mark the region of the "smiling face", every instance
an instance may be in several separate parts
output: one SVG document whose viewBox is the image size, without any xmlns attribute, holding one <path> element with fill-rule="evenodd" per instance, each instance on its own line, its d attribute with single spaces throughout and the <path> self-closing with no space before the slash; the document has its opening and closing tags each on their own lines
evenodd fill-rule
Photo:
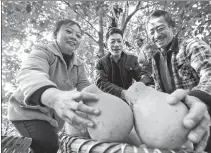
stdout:
<svg viewBox="0 0 211 153">
<path fill-rule="evenodd" d="M 69 23 L 69 24 L 62 25 L 58 32 L 56 37 L 57 41 L 58 44 L 61 50 L 61 51 L 63 54 L 72 55 L 72 54 L 79 46 L 81 41 L 82 35 L 81 29 L 75 24 L 73 24 Z"/>
<path fill-rule="evenodd" d="M 162 49 L 166 49 L 164 48 L 172 41 L 173 37 L 173 31 L 172 27 L 170 27 L 166 21 L 163 16 L 162 16 L 155 18 L 151 18 L 148 23 L 147 26 L 147 30 L 149 38 L 154 42 L 157 46 L 158 47 Z"/>
<path fill-rule="evenodd" d="M 113 33 L 115 34 L 110 35 L 107 41 L 107 46 L 109 51 L 112 55 L 116 57 L 120 57 L 123 50 L 123 47 L 124 45 L 122 36 L 118 33 Z"/>
</svg>

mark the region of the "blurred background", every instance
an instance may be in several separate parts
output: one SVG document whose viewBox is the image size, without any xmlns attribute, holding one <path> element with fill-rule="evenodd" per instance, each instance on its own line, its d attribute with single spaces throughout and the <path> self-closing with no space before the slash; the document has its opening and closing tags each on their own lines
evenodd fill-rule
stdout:
<svg viewBox="0 0 211 153">
<path fill-rule="evenodd" d="M 95 76 L 95 64 L 98 59 L 107 53 L 105 46 L 105 35 L 109 26 L 110 26 L 113 20 L 124 32 L 125 49 L 133 54 L 138 55 L 139 51 L 143 44 L 149 42 L 146 32 L 145 23 L 148 15 L 153 11 L 157 9 L 165 10 L 171 13 L 176 23 L 175 32 L 179 31 L 183 26 L 184 28 L 178 37 L 197 37 L 211 45 L 211 1 L 128 1 L 57 1 L 1 1 L 1 45 L 2 43 L 1 50 L 1 77 L 2 81 L 1 94 L 2 94 L 1 99 L 2 110 L 1 108 L 2 126 L 1 131 L 3 135 L 17 135 L 17 133 L 12 125 L 7 119 L 7 113 L 8 99 L 17 86 L 16 77 L 19 71 L 22 60 L 24 60 L 30 52 L 33 45 L 39 42 L 47 43 L 52 41 L 52 29 L 56 21 L 67 18 L 75 20 L 80 23 L 85 34 L 81 45 L 76 54 L 85 62 L 87 75 L 92 83 Z"/>
</svg>

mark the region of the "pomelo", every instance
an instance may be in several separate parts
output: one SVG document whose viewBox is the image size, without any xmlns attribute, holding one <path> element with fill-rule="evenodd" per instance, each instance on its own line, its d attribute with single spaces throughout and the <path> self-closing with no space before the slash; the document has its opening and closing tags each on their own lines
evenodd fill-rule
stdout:
<svg viewBox="0 0 211 153">
<path fill-rule="evenodd" d="M 84 103 L 89 106 L 99 108 L 101 112 L 99 116 L 91 115 L 87 115 L 90 120 L 94 121 L 95 125 L 94 128 L 88 128 L 88 132 L 91 138 L 95 140 L 105 141 L 110 142 L 124 142 L 127 138 L 133 127 L 133 114 L 131 109 L 129 105 L 121 99 L 117 97 L 107 93 L 102 92 L 98 87 L 94 85 L 91 85 L 86 88 L 82 91 L 98 94 L 96 95 L 100 98 L 98 102 L 92 102 Z"/>
<path fill-rule="evenodd" d="M 135 124 L 135 128 L 138 135 L 145 145 L 152 148 L 167 149 L 175 149 L 180 147 L 187 142 L 187 135 L 189 130 L 185 128 L 183 124 L 183 120 L 188 111 L 187 107 L 181 102 L 177 104 L 173 105 L 168 104 L 167 101 L 168 94 L 166 93 L 160 92 L 150 87 L 145 86 L 142 82 L 137 82 L 131 86 L 128 90 L 129 95 L 134 98 L 132 104 L 134 114 Z"/>
</svg>

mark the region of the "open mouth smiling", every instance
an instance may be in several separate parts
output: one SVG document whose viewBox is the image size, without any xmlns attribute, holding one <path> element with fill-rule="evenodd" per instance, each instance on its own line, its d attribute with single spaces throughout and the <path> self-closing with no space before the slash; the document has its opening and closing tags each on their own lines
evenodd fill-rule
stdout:
<svg viewBox="0 0 211 153">
<path fill-rule="evenodd" d="M 155 38 L 155 43 L 162 43 L 166 37 L 167 36 L 162 36 L 158 37 L 156 40 Z"/>
<path fill-rule="evenodd" d="M 164 38 L 163 36 L 162 38 L 156 39 L 157 40 L 154 42 L 159 43 L 163 42 Z"/>
<path fill-rule="evenodd" d="M 76 45 L 76 43 L 72 41 L 68 41 L 67 40 L 68 44 L 72 45 Z"/>
<path fill-rule="evenodd" d="M 121 50 L 119 49 L 113 49 L 114 52 L 119 52 Z"/>
</svg>

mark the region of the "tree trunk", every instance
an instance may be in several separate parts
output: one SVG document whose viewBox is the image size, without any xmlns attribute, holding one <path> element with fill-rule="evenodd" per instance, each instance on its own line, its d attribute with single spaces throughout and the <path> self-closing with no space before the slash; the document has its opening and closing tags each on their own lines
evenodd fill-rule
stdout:
<svg viewBox="0 0 211 153">
<path fill-rule="evenodd" d="M 98 12 L 99 14 L 99 33 L 98 31 L 99 39 L 98 41 L 99 47 L 98 57 L 101 58 L 103 55 L 104 57 L 104 45 L 103 40 L 104 42 L 103 35 L 103 12 L 101 7 Z"/>
</svg>

